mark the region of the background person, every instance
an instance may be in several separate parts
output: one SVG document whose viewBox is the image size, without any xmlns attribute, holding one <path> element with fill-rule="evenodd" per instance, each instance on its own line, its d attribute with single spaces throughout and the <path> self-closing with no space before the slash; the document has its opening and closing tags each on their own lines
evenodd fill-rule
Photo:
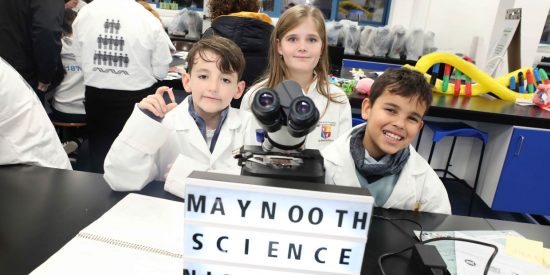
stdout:
<svg viewBox="0 0 550 275">
<path fill-rule="evenodd" d="M 86 122 L 86 116 L 84 104 L 85 89 L 82 71 L 75 58 L 72 36 L 72 23 L 76 17 L 77 13 L 71 9 L 65 9 L 63 26 L 62 49 L 61 53 L 62 63 L 66 72 L 63 79 L 59 85 L 55 88 L 52 101 L 52 109 L 51 118 L 56 121 L 60 122 L 75 123 L 79 123 Z M 62 141 L 65 150 L 68 155 L 75 152 L 84 140 L 84 128 L 68 127 L 63 130 L 69 132 L 63 137 L 68 139 Z"/>
<path fill-rule="evenodd" d="M 80 10 L 78 15 L 73 24 L 73 37 L 76 59 L 84 74 L 85 94 L 85 107 L 89 137 L 91 168 L 93 172 L 103 173 L 103 163 L 106 155 L 112 143 L 119 134 L 137 102 L 148 95 L 154 93 L 154 85 L 158 79 L 163 79 L 168 71 L 168 66 L 172 59 L 169 47 L 171 42 L 160 21 L 138 3 L 132 0 L 95 0 Z"/>
<path fill-rule="evenodd" d="M 268 63 L 268 46 L 273 28 L 271 19 L 268 15 L 258 12 L 260 5 L 259 0 L 213 0 L 209 2 L 209 11 L 212 22 L 211 27 L 204 32 L 203 37 L 208 37 L 212 35 L 219 35 L 234 41 L 241 49 L 244 55 L 246 63 L 244 72 L 242 77 L 247 87 L 251 86 L 263 73 L 267 67 Z M 231 106 L 235 108 L 240 108 L 241 98 L 232 100 Z"/>
<path fill-rule="evenodd" d="M 45 95 L 48 90 L 60 82 L 64 74 L 60 56 L 62 27 L 64 8 L 64 2 L 57 0 L 4 0 L 0 12 L 0 46 L 0 56 L 10 64 L 31 86 L 39 97 L 41 102 L 45 105 Z"/>
</svg>

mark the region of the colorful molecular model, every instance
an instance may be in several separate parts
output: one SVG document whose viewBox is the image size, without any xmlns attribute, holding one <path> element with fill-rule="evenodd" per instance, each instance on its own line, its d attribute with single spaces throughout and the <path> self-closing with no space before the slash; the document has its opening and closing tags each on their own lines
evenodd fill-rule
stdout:
<svg viewBox="0 0 550 275">
<path fill-rule="evenodd" d="M 419 59 L 414 67 L 409 65 L 404 66 L 418 71 L 425 74 L 426 79 L 434 86 L 434 91 L 439 93 L 470 96 L 475 96 L 490 92 L 497 97 L 503 100 L 513 101 L 517 98 L 526 99 L 532 99 L 538 84 L 546 83 L 550 83 L 547 73 L 542 69 L 528 67 L 517 70 L 500 77 L 494 78 L 478 68 L 471 62 L 453 54 L 437 52 L 428 54 Z M 443 75 L 442 79 L 438 78 L 440 69 L 443 69 Z M 431 75 L 427 73 L 431 69 Z M 454 69 L 454 73 L 450 72 Z"/>
</svg>

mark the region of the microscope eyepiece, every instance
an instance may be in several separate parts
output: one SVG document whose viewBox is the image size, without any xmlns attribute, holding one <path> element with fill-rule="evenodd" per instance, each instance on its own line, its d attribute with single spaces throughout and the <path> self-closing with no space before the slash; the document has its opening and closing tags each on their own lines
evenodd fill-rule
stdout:
<svg viewBox="0 0 550 275">
<path fill-rule="evenodd" d="M 273 132 L 277 131 L 282 127 L 281 118 L 281 107 L 279 98 L 275 92 L 270 89 L 260 89 L 255 95 L 253 99 L 251 108 L 254 115 L 260 124 L 265 130 L 269 132 Z"/>
<path fill-rule="evenodd" d="M 290 106 L 290 110 L 288 118 L 288 130 L 290 134 L 294 137 L 299 137 L 304 136 L 311 132 L 316 125 L 319 118 L 319 113 L 313 102 L 309 97 L 302 96 L 293 100 Z"/>
<path fill-rule="evenodd" d="M 262 92 L 259 96 L 259 103 L 262 107 L 267 108 L 271 107 L 275 101 L 276 100 L 275 97 L 272 92 L 268 91 L 269 92 Z"/>
<path fill-rule="evenodd" d="M 275 90 L 265 88 L 258 90 L 254 96 L 251 107 L 253 114 L 260 125 L 267 133 L 267 140 L 270 144 L 264 148 L 276 147 L 282 150 L 296 149 L 301 147 L 305 140 L 305 136 L 313 130 L 319 119 L 319 113 L 312 99 L 305 97 L 298 83 L 290 80 L 286 80 L 277 86 Z"/>
</svg>

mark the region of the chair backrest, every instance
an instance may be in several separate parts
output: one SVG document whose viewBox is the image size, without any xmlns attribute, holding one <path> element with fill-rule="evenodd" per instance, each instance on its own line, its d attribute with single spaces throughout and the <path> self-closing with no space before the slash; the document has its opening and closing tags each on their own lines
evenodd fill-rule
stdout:
<svg viewBox="0 0 550 275">
<path fill-rule="evenodd" d="M 366 121 L 360 118 L 352 118 L 352 126 L 355 126 L 366 122 Z"/>
<path fill-rule="evenodd" d="M 66 122 L 52 121 L 52 124 L 57 127 L 85 127 L 86 125 L 86 123 L 84 122 Z"/>
<path fill-rule="evenodd" d="M 471 137 L 476 138 L 480 140 L 486 144 L 488 143 L 488 133 L 487 133 L 476 128 L 472 127 L 467 124 L 463 122 L 453 122 L 425 121 L 425 125 L 429 127 L 434 133 L 432 140 L 435 142 L 437 142 L 447 136 L 460 137 Z"/>
</svg>

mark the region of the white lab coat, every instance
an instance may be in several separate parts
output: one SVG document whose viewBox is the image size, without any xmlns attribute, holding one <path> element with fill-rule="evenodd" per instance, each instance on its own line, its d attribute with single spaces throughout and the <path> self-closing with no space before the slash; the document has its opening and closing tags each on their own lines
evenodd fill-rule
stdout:
<svg viewBox="0 0 550 275">
<path fill-rule="evenodd" d="M 170 49 L 171 42 L 160 21 L 135 0 L 95 0 L 89 4 L 82 7 L 72 25 L 75 57 L 83 72 L 85 85 L 101 89 L 110 89 L 128 91 L 133 91 L 147 88 L 156 83 L 157 79 L 163 79 L 167 74 L 169 64 L 172 60 Z M 98 60 L 99 54 L 104 57 L 102 61 Z"/>
<path fill-rule="evenodd" d="M 140 190 L 148 183 L 154 180 L 164 180 L 169 170 L 165 185 L 165 190 L 180 197 L 184 196 L 184 180 L 193 170 L 236 174 L 240 174 L 240 166 L 238 166 L 238 160 L 233 158 L 233 151 L 246 144 L 254 144 L 255 134 L 249 129 L 251 121 L 251 114 L 236 109 L 230 108 L 225 121 L 222 127 L 212 154 L 195 121 L 188 112 L 189 102 L 187 97 L 181 104 L 167 114 L 161 124 L 146 115 L 136 106 L 132 114 L 126 123 L 122 131 L 113 144 L 107 155 L 104 165 L 104 178 L 113 190 L 122 191 Z M 169 164 L 173 164 L 171 168 L 167 168 Z"/>
<path fill-rule="evenodd" d="M 449 199 L 444 185 L 425 159 L 416 152 L 413 147 L 409 145 L 410 153 L 410 157 L 403 169 L 395 186 L 393 191 L 386 202 L 382 207 L 407 210 L 415 210 L 418 201 L 420 204 L 419 211 L 447 214 L 451 214 L 451 209 Z M 333 184 L 345 186 L 361 187 L 359 180 L 356 175 L 355 166 L 353 159 L 350 152 L 350 139 L 352 130 L 350 130 L 321 152 L 324 158 L 324 163 L 326 171 L 325 178 L 326 184 Z M 353 128 L 361 127 L 365 127 L 364 123 Z"/>
<path fill-rule="evenodd" d="M 52 103 L 55 110 L 69 114 L 85 114 L 84 100 L 85 96 L 85 87 L 83 81 L 83 74 L 79 65 L 77 64 L 75 59 L 73 41 L 71 37 L 66 36 L 61 39 L 62 44 L 61 59 L 66 72 L 62 82 L 56 87 Z"/>
<path fill-rule="evenodd" d="M 41 103 L 33 90 L 17 72 L 6 62 L 0 57 L 0 165 L 11 164 L 27 164 L 48 167 L 72 170 L 69 159 L 62 146 L 58 136 Z"/>
<path fill-rule="evenodd" d="M 325 112 L 325 109 L 328 99 L 317 91 L 317 81 L 315 80 L 310 86 L 308 92 L 303 94 L 313 100 L 321 116 L 314 130 L 306 136 L 305 149 L 316 149 L 321 150 L 334 141 L 342 134 L 352 128 L 351 116 L 351 107 L 348 99 L 345 93 L 339 88 L 331 84 L 329 86 L 329 91 L 337 101 L 343 103 L 330 102 Z M 252 86 L 244 95 L 239 109 L 251 112 L 251 102 L 256 91 L 260 89 L 262 82 L 258 85 Z M 254 120 L 254 129 L 261 129 L 256 120 Z"/>
</svg>

